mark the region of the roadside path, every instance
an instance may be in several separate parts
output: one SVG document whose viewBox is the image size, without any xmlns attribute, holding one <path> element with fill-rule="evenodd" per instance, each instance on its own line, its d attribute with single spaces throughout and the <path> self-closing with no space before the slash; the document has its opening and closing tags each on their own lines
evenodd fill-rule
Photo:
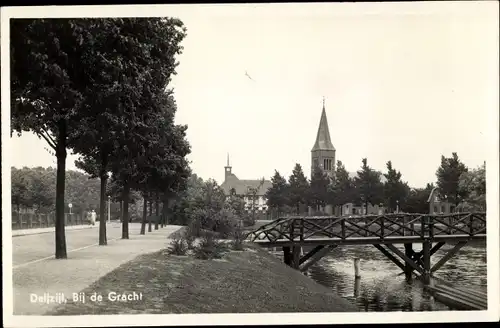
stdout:
<svg viewBox="0 0 500 328">
<path fill-rule="evenodd" d="M 55 232 L 55 227 L 51 227 L 47 228 L 42 228 L 22 229 L 18 229 L 12 230 L 12 236 L 15 237 L 38 234 L 47 233 L 51 233 Z M 75 230 L 87 229 L 98 228 L 99 226 L 99 222 L 95 222 L 97 223 L 94 226 L 90 225 L 82 225 L 66 226 L 65 229 L 66 231 Z"/>
<path fill-rule="evenodd" d="M 126 240 L 119 239 L 121 235 L 121 225 L 111 223 L 108 227 L 108 246 L 98 246 L 98 229 L 82 229 L 67 232 L 68 259 L 62 260 L 56 260 L 53 255 L 54 233 L 49 233 L 13 238 L 13 275 L 14 315 L 41 315 L 52 309 L 58 303 L 34 302 L 35 294 L 39 299 L 45 295 L 55 296 L 63 294 L 70 301 L 73 293 L 77 293 L 116 268 L 140 255 L 154 252 L 168 247 L 169 241 L 168 236 L 178 230 L 180 226 L 166 226 L 140 236 L 140 224 L 130 223 L 129 232 L 130 239 Z M 119 282 L 117 282 L 116 292 L 125 292 L 120 290 Z M 49 299 L 45 296 L 45 301 Z M 50 254 L 46 256 L 49 250 Z"/>
</svg>

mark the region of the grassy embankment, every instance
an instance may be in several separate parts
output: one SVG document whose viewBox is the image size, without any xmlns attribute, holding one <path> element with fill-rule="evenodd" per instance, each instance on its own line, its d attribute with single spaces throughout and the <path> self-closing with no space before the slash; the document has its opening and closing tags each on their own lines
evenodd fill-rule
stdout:
<svg viewBox="0 0 500 328">
<path fill-rule="evenodd" d="M 286 266 L 270 254 L 254 245 L 245 245 L 245 251 L 227 251 L 221 259 L 207 260 L 200 260 L 190 256 L 180 256 L 170 255 L 167 250 L 141 256 L 119 267 L 82 291 L 89 295 L 95 292 L 103 296 L 103 302 L 69 303 L 60 306 L 51 311 L 50 315 L 113 314 L 137 314 L 142 313 L 157 314 L 180 313 L 237 313 L 276 312 L 354 312 L 358 311 L 356 307 L 327 288 L 317 283 L 295 270 Z M 142 301 L 114 302 L 107 300 L 108 292 L 129 293 L 142 293 Z"/>
</svg>

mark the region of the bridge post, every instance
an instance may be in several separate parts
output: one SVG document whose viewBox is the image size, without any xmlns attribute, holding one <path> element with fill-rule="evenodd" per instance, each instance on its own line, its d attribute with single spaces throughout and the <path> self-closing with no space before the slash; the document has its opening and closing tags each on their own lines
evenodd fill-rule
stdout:
<svg viewBox="0 0 500 328">
<path fill-rule="evenodd" d="M 414 251 L 412 245 L 412 243 L 406 243 L 404 244 L 405 250 L 405 254 L 409 259 L 413 258 L 415 252 Z M 404 271 L 405 273 L 405 277 L 407 281 L 410 281 L 412 277 L 413 268 L 411 266 L 406 260 L 405 263 L 405 267 Z"/>
<path fill-rule="evenodd" d="M 300 255 L 301 247 L 299 246 L 293 246 L 292 249 L 292 266 L 294 269 L 298 269 L 300 264 Z"/>
<path fill-rule="evenodd" d="M 284 246 L 283 249 L 283 253 L 284 263 L 287 265 L 291 266 L 292 259 L 291 252 L 291 248 L 288 246 Z"/>
<path fill-rule="evenodd" d="M 431 241 L 427 240 L 426 239 L 423 243 L 423 250 L 422 248 L 423 256 L 423 279 L 425 284 L 429 284 L 430 283 L 431 271 L 431 264 L 430 260 L 431 256 Z"/>
</svg>

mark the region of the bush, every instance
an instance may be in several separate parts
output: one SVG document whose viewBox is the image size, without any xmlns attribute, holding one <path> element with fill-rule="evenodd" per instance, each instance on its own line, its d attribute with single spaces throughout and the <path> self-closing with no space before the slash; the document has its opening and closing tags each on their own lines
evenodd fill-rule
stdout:
<svg viewBox="0 0 500 328">
<path fill-rule="evenodd" d="M 244 242 L 246 235 L 242 228 L 239 226 L 234 230 L 233 235 L 232 248 L 235 250 L 244 250 L 243 242 Z"/>
<path fill-rule="evenodd" d="M 238 224 L 237 218 L 234 212 L 231 208 L 225 208 L 216 213 L 214 222 L 213 231 L 218 233 L 221 238 L 224 239 L 230 238 L 236 228 Z"/>
<path fill-rule="evenodd" d="M 247 227 L 255 225 L 256 221 L 252 215 L 250 214 L 245 214 L 242 219 L 244 228 L 245 227 Z"/>
<path fill-rule="evenodd" d="M 214 233 L 205 232 L 201 238 L 199 244 L 195 247 L 194 252 L 195 257 L 199 259 L 208 260 L 206 259 L 222 258 L 223 255 L 227 250 L 225 243 L 218 241 L 215 237 Z"/>
<path fill-rule="evenodd" d="M 188 249 L 191 250 L 194 248 L 194 242 L 196 239 L 197 235 L 199 235 L 199 228 L 197 231 L 196 229 L 191 223 L 187 228 L 184 233 L 184 236 L 186 243 Z"/>
<path fill-rule="evenodd" d="M 186 255 L 188 248 L 186 241 L 183 237 L 175 237 L 170 244 L 170 246 L 168 250 L 168 253 L 172 255 Z"/>
</svg>

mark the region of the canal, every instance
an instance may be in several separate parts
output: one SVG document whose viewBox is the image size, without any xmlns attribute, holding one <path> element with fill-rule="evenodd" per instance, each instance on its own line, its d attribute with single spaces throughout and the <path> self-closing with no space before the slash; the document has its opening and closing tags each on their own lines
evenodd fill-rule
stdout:
<svg viewBox="0 0 500 328">
<path fill-rule="evenodd" d="M 370 245 L 357 245 L 355 246 L 342 246 L 335 249 L 309 269 L 306 273 L 313 280 L 332 289 L 345 298 L 356 304 L 361 311 L 446 311 L 451 309 L 435 300 L 423 289 L 421 282 L 415 279 L 411 282 L 406 282 L 404 275 L 399 268 L 374 247 Z M 485 242 L 466 245 L 435 273 L 437 277 L 464 287 L 473 287 L 486 292 L 487 281 L 486 254 Z M 431 265 L 437 262 L 453 245 L 445 244 L 432 258 Z M 361 278 L 355 280 L 354 273 L 354 258 L 359 258 Z M 414 250 L 419 251 L 422 244 L 414 244 Z M 403 245 L 397 245 L 398 248 L 404 251 Z M 276 256 L 282 256 L 282 252 L 277 252 Z"/>
</svg>

